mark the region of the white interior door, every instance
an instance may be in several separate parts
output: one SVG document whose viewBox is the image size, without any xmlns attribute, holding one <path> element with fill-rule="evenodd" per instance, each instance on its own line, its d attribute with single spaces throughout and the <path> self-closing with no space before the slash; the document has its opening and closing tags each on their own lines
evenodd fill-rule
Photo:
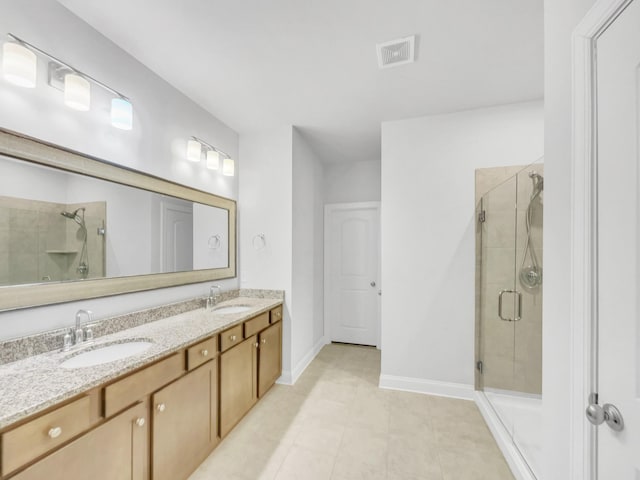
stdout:
<svg viewBox="0 0 640 480">
<path fill-rule="evenodd" d="M 187 206 L 180 204 L 174 204 L 168 201 L 163 201 L 161 206 L 162 218 L 162 230 L 163 234 L 161 252 L 161 257 L 162 263 L 161 267 L 163 272 L 172 272 L 189 271 L 193 269 L 193 211 L 191 205 Z"/>
<path fill-rule="evenodd" d="M 329 332 L 329 339 L 333 341 L 366 345 L 377 345 L 379 328 L 379 257 L 380 253 L 379 240 L 380 206 L 378 202 L 326 205 L 325 210 L 325 324 Z"/>
<path fill-rule="evenodd" d="M 617 432 L 605 423 L 597 428 L 597 471 L 599 480 L 640 480 L 640 321 L 639 317 L 640 285 L 640 196 L 639 159 L 640 123 L 640 0 L 633 0 L 597 40 L 597 136 L 598 228 L 597 232 L 598 272 L 597 278 L 598 298 L 597 314 L 598 322 L 598 400 L 600 405 L 613 404 L 622 414 L 624 429 Z"/>
</svg>

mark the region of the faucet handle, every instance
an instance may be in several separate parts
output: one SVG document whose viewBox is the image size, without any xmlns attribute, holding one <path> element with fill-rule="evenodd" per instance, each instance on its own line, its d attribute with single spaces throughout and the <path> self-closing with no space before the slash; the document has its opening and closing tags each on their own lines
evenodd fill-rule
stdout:
<svg viewBox="0 0 640 480">
<path fill-rule="evenodd" d="M 71 330 L 64 334 L 63 339 L 63 346 L 62 351 L 66 351 L 70 350 L 73 344 Z"/>
<path fill-rule="evenodd" d="M 84 332 L 82 328 L 79 328 L 75 330 L 75 344 L 77 345 L 83 342 L 84 342 Z"/>
<path fill-rule="evenodd" d="M 95 325 L 89 325 L 85 327 L 84 337 L 84 341 L 87 342 L 93 342 L 94 338 L 93 330 L 94 326 Z"/>
</svg>

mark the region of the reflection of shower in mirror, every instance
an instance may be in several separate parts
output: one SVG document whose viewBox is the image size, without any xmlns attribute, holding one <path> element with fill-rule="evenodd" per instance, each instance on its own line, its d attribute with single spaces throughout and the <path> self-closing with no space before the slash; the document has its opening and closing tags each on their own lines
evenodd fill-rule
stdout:
<svg viewBox="0 0 640 480">
<path fill-rule="evenodd" d="M 87 243 L 88 237 L 85 219 L 85 215 L 86 207 L 80 207 L 71 213 L 66 211 L 61 212 L 61 215 L 76 222 L 80 227 L 82 234 L 82 247 L 78 266 L 76 270 L 82 279 L 87 279 L 89 272 L 89 264 Z"/>
</svg>

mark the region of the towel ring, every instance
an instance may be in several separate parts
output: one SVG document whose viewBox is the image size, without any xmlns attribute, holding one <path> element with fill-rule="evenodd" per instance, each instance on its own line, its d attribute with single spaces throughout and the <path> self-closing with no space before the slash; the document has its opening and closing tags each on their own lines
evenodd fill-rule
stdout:
<svg viewBox="0 0 640 480">
<path fill-rule="evenodd" d="M 266 247 L 266 241 L 264 232 L 259 234 L 256 234 L 252 239 L 252 244 L 255 250 L 260 250 Z"/>
<path fill-rule="evenodd" d="M 216 234 L 211 236 L 210 236 L 208 240 L 208 245 L 209 249 L 219 249 L 221 245 L 221 241 L 220 234 Z"/>
</svg>

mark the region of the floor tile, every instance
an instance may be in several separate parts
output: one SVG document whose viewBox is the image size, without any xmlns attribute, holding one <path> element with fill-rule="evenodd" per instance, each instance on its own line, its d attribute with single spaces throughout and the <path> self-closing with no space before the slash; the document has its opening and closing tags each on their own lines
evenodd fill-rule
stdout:
<svg viewBox="0 0 640 480">
<path fill-rule="evenodd" d="M 380 365 L 380 353 L 376 348 L 336 344 L 325 346 L 294 386 L 276 385 L 269 391 L 192 475 L 189 480 L 291 480 L 514 480 L 509 469 L 474 402 L 378 388 Z"/>
</svg>

